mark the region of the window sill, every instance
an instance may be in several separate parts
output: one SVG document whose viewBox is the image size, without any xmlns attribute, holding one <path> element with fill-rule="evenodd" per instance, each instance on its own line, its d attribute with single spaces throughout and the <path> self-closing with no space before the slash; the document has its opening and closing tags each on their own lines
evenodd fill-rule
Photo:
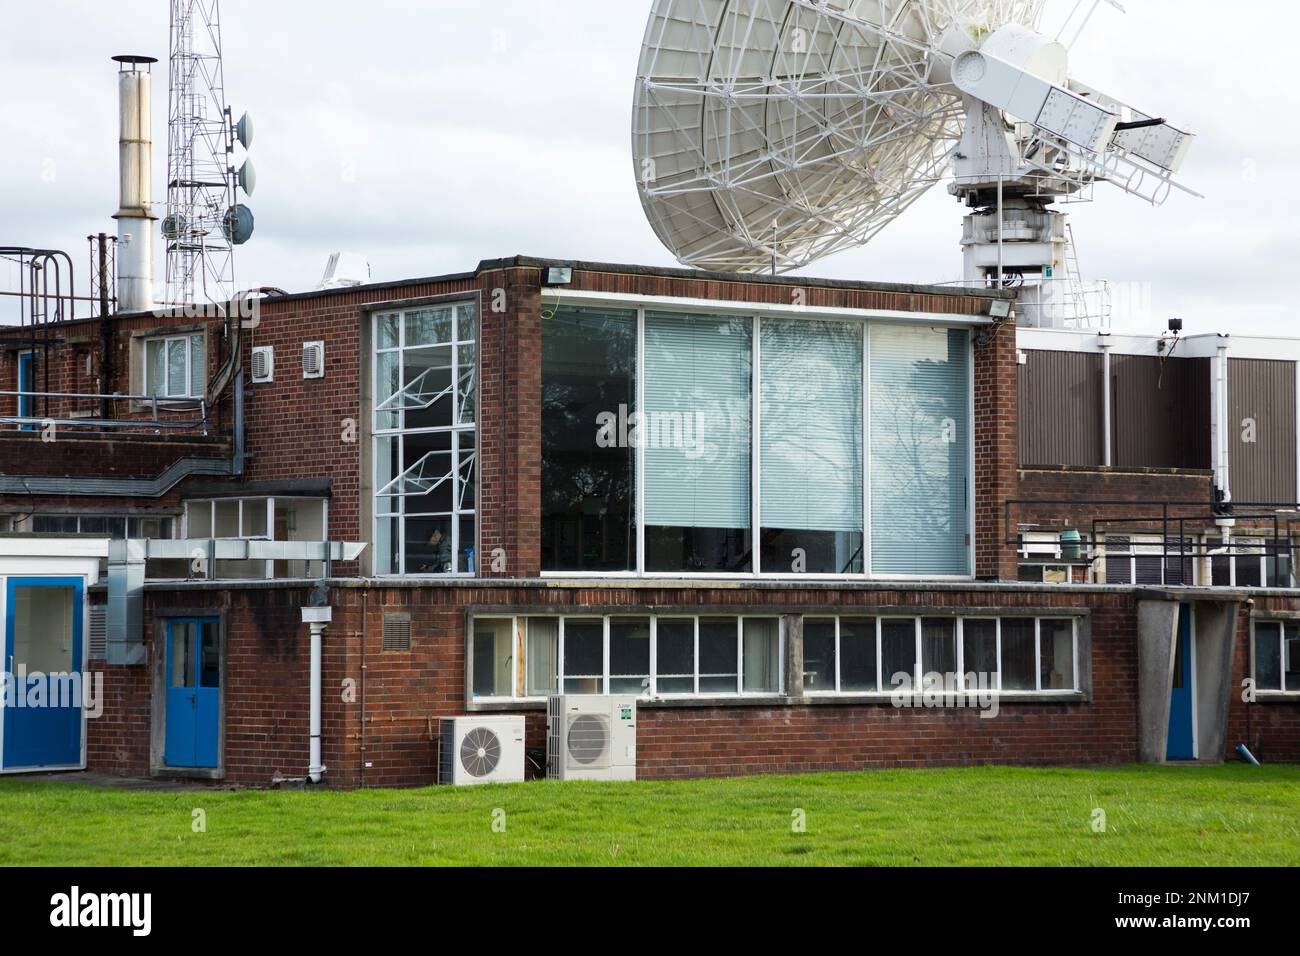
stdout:
<svg viewBox="0 0 1300 956">
<path fill-rule="evenodd" d="M 1256 690 L 1256 702 L 1262 704 L 1285 704 L 1289 703 L 1294 704 L 1300 703 L 1300 691 L 1264 691 Z"/>
<path fill-rule="evenodd" d="M 780 707 L 870 705 L 893 706 L 894 696 L 888 693 L 854 694 L 820 693 L 797 698 L 780 695 L 746 695 L 683 697 L 664 697 L 652 699 L 637 699 L 638 709 L 688 709 L 730 707 Z M 1089 695 L 1080 691 L 1049 691 L 1045 692 L 993 692 L 999 704 L 1041 704 L 1062 705 L 1090 703 Z M 522 698 L 516 699 L 490 698 L 467 703 L 468 712 L 492 713 L 525 710 L 545 711 L 548 701 L 544 698 Z M 933 709 L 972 709 L 978 702 L 978 694 L 976 700 L 961 706 L 948 706 Z M 913 700 L 915 695 L 907 695 L 909 706 L 899 709 L 921 709 Z M 1287 694 L 1287 701 L 1300 702 L 1300 694 Z"/>
</svg>

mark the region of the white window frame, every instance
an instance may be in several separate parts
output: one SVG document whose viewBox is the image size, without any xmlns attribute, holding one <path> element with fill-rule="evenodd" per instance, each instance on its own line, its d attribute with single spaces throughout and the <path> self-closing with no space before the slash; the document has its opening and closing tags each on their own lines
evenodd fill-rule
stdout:
<svg viewBox="0 0 1300 956">
<path fill-rule="evenodd" d="M 1238 561 L 1259 561 L 1259 588 L 1277 590 L 1291 588 L 1295 579 L 1295 571 L 1293 566 L 1288 582 L 1279 586 L 1269 585 L 1268 562 L 1272 556 L 1267 551 L 1273 540 L 1272 535 L 1249 535 L 1243 534 L 1231 535 L 1207 534 L 1204 539 L 1205 567 L 1202 571 L 1203 579 L 1210 582 L 1212 586 L 1225 587 L 1238 587 Z M 1216 557 L 1227 560 L 1229 564 L 1229 580 L 1228 584 L 1213 585 L 1213 563 Z M 1209 554 L 1214 549 L 1209 542 L 1215 539 L 1222 541 L 1218 548 L 1226 548 L 1230 552 L 1225 555 Z M 1258 554 L 1246 554 L 1234 553 L 1238 547 L 1257 547 L 1261 549 Z M 1249 588 L 1256 585 L 1241 585 Z"/>
<path fill-rule="evenodd" d="M 208 512 L 208 526 L 213 533 L 200 539 L 274 541 L 277 496 L 243 496 L 237 497 L 189 499 L 182 501 L 182 537 L 187 540 L 193 536 L 189 523 L 191 508 L 201 510 L 206 504 Z M 215 531 L 215 509 L 218 502 L 236 502 L 238 506 L 238 534 L 234 536 L 216 536 Z M 304 501 L 318 503 L 321 507 L 322 529 L 322 541 L 329 541 L 329 499 L 305 496 L 297 497 L 280 495 L 278 500 L 289 501 Z M 266 533 L 256 534 L 245 532 L 245 513 L 250 513 L 258 507 L 259 502 L 265 507 Z M 264 565 L 264 574 L 267 579 L 274 579 L 274 560 L 265 560 Z"/>
<path fill-rule="evenodd" d="M 704 699 L 776 699 L 785 696 L 786 678 L 785 662 L 786 638 L 784 622 L 780 614 L 752 613 L 653 614 L 633 610 L 611 614 L 584 614 L 577 608 L 574 613 L 527 613 L 511 617 L 495 614 L 474 615 L 469 622 L 467 654 L 471 655 L 475 621 L 512 620 L 512 634 L 519 634 L 520 623 L 530 618 L 544 618 L 557 620 L 556 685 L 558 695 L 588 696 L 565 690 L 565 680 L 596 680 L 600 682 L 600 694 L 609 694 L 611 676 L 610 652 L 611 620 L 617 618 L 633 618 L 648 619 L 650 624 L 650 665 L 649 684 L 643 693 L 630 695 L 644 701 Z M 701 618 L 734 618 L 736 622 L 736 690 L 700 692 L 699 639 Z M 693 621 L 693 691 L 686 693 L 660 693 L 658 689 L 658 623 L 660 619 Z M 747 620 L 775 621 L 777 628 L 777 691 L 744 691 L 744 627 Z M 566 627 L 570 620 L 601 621 L 603 664 L 601 674 L 568 674 L 566 668 Z M 541 696 L 515 695 L 521 673 L 527 675 L 526 625 L 522 653 L 516 653 L 512 662 L 511 696 L 474 696 L 472 686 L 467 680 L 467 697 L 473 704 L 528 703 L 544 702 L 547 698 Z M 687 675 L 665 675 L 677 679 Z"/>
<path fill-rule="evenodd" d="M 1300 620 L 1262 617 L 1251 621 L 1250 669 L 1251 680 L 1255 681 L 1256 697 L 1300 699 L 1300 682 L 1293 689 L 1286 680 L 1287 670 L 1286 649 L 1288 628 L 1300 628 Z M 1257 675 L 1257 647 L 1260 640 L 1259 625 L 1271 626 L 1278 625 L 1280 689 L 1264 688 L 1259 687 Z"/>
<path fill-rule="evenodd" d="M 975 460 L 976 456 L 974 376 L 975 356 L 973 323 L 954 321 L 952 316 L 910 314 L 864 310 L 828 310 L 756 308 L 750 303 L 728 309 L 725 302 L 659 303 L 639 297 L 624 299 L 597 294 L 567 304 L 604 307 L 636 313 L 636 339 L 635 390 L 638 410 L 645 408 L 645 318 L 648 310 L 657 314 L 703 315 L 751 320 L 751 466 L 750 471 L 752 572 L 665 572 L 645 570 L 645 456 L 641 448 L 632 448 L 636 517 L 635 568 L 621 571 L 542 571 L 543 578 L 647 578 L 660 579 L 882 581 L 916 582 L 937 581 L 969 582 L 975 580 L 976 556 Z M 857 322 L 862 327 L 863 349 L 863 443 L 863 572 L 857 574 L 765 572 L 761 564 L 761 322 L 768 319 L 787 320 L 793 318 Z M 967 405 L 965 427 L 969 436 L 965 476 L 967 489 L 966 526 L 968 575 L 885 575 L 872 572 L 870 449 L 870 397 L 871 391 L 870 334 L 873 324 L 907 324 L 967 331 Z"/>
<path fill-rule="evenodd" d="M 370 313 L 371 346 L 370 351 L 371 382 L 369 436 L 371 455 L 371 513 L 372 544 L 380 540 L 380 522 L 396 522 L 397 530 L 395 545 L 397 568 L 375 576 L 383 578 L 472 578 L 478 575 L 484 558 L 478 545 L 480 525 L 481 434 L 479 428 L 482 411 L 481 365 L 482 307 L 477 298 L 461 297 L 445 301 L 437 301 L 395 308 L 381 308 Z M 431 518 L 450 520 L 453 567 L 459 565 L 462 549 L 461 522 L 470 519 L 474 528 L 474 570 L 435 573 L 406 571 L 406 522 L 412 519 L 406 513 L 404 498 L 400 501 L 398 514 L 380 513 L 377 505 L 380 495 L 381 488 L 400 477 L 414 463 L 406 463 L 403 437 L 414 434 L 451 434 L 451 454 L 455 478 L 452 494 L 452 513 L 415 516 L 415 520 Z M 407 350 L 446 348 L 450 350 L 453 403 L 453 425 L 409 429 L 405 427 L 406 410 L 400 407 L 382 410 L 380 395 L 380 355 L 396 354 L 399 367 Z M 452 310 L 452 338 L 448 343 L 408 346 L 406 342 L 406 317 L 408 313 L 440 308 Z M 459 422 L 459 390 L 462 372 L 460 350 L 468 345 L 474 349 L 473 387 L 474 422 Z M 474 508 L 461 508 L 461 472 L 465 463 L 462 459 L 461 439 L 464 434 L 472 437 Z M 383 440 L 394 440 L 397 445 L 398 464 L 396 475 L 386 483 L 380 481 L 378 448 Z M 396 316 L 398 340 L 395 346 L 380 348 L 379 325 L 382 316 Z M 472 306 L 475 311 L 475 338 L 467 341 L 460 338 L 461 309 Z M 398 422 L 394 428 L 378 428 L 379 415 L 394 415 Z"/>
<path fill-rule="evenodd" d="M 195 394 L 194 382 L 192 380 L 194 339 L 200 339 L 203 352 L 202 358 L 206 370 L 207 350 L 207 332 L 196 330 L 183 333 L 144 337 L 141 344 L 143 393 L 154 397 L 161 401 L 185 402 L 203 398 L 204 394 Z M 168 359 L 171 343 L 183 340 L 186 354 L 184 394 L 170 392 L 170 365 Z M 164 392 L 158 393 L 152 391 L 150 382 L 149 351 L 150 343 L 163 342 L 163 356 Z"/>
<path fill-rule="evenodd" d="M 962 693 L 980 692 L 980 688 L 967 685 L 964 655 L 964 628 L 967 621 L 993 621 L 995 625 L 996 659 L 995 687 L 982 692 L 1010 696 L 1075 697 L 1081 693 L 1079 617 L 1075 615 L 1006 615 L 971 613 L 957 616 L 955 630 L 958 690 Z M 903 615 L 887 613 L 875 614 L 862 613 L 858 614 L 807 614 L 804 619 L 835 620 L 835 686 L 833 690 L 805 691 L 805 697 L 891 698 L 896 692 L 883 672 L 883 622 L 913 620 L 916 647 L 912 675 L 914 693 L 924 691 L 923 679 L 922 623 L 925 618 L 940 618 L 938 614 Z M 841 620 L 846 619 L 862 620 L 875 619 L 876 691 L 843 691 L 841 679 Z M 1034 688 L 1003 691 L 1002 621 L 1011 620 L 1034 620 Z M 1042 621 L 1069 621 L 1071 625 L 1073 686 L 1069 688 L 1046 688 L 1042 686 Z"/>
</svg>

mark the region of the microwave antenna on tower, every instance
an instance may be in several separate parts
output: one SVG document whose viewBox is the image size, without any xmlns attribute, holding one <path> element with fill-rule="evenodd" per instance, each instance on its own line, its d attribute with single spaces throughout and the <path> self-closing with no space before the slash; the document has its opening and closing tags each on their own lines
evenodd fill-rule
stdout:
<svg viewBox="0 0 1300 956">
<path fill-rule="evenodd" d="M 247 150 L 252 140 L 252 123 L 247 113 L 235 123 L 225 97 L 219 0 L 171 0 L 167 212 L 161 228 L 166 245 L 166 300 L 169 305 L 228 304 L 235 292 L 234 248 L 252 238 L 253 212 L 238 201 L 239 190 L 251 195 L 256 181 L 253 166 L 247 159 L 237 170 L 234 164 L 236 143 Z"/>
</svg>

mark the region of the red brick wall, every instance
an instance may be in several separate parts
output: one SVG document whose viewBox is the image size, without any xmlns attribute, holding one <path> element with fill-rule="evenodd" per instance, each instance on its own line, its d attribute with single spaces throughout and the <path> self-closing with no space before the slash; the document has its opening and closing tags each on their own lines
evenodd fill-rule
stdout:
<svg viewBox="0 0 1300 956">
<path fill-rule="evenodd" d="M 1016 353 L 1016 328 L 1013 322 L 1005 322 L 989 330 L 975 350 L 974 386 L 975 439 L 976 576 L 982 579 L 1013 581 L 1017 579 L 1017 559 L 1014 545 L 1007 544 L 1003 510 L 1004 501 L 1016 495 L 1017 428 Z"/>
</svg>

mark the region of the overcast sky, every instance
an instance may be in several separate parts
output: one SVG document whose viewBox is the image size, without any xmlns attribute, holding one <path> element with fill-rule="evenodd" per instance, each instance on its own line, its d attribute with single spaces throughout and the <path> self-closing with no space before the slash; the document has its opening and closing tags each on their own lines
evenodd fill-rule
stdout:
<svg viewBox="0 0 1300 956">
<path fill-rule="evenodd" d="M 319 0 L 222 0 L 227 96 L 237 115 L 246 108 L 256 117 L 257 237 L 238 254 L 239 285 L 310 289 L 319 281 L 330 251 L 365 253 L 376 281 L 469 270 L 481 259 L 521 254 L 656 265 L 674 264 L 641 214 L 629 152 L 632 88 L 650 0 L 369 0 L 362 4 Z M 1125 0 L 1128 16 L 1104 6 L 1071 56 L 1073 75 L 1200 134 L 1182 177 L 1208 199 L 1177 194 L 1159 210 L 1111 188 L 1098 188 L 1093 204 L 1070 207 L 1085 278 L 1105 278 L 1151 290 L 1115 323 L 1121 329 L 1161 329 L 1170 316 L 1184 317 L 1188 331 L 1295 335 L 1292 281 L 1300 270 L 1300 220 L 1292 197 L 1300 167 L 1300 83 L 1287 45 L 1300 33 L 1300 5 L 1291 0 Z M 115 53 L 168 54 L 168 0 L 49 0 L 22 6 L 7 0 L 0 42 L 0 245 L 52 246 L 73 252 L 84 288 L 88 233 L 114 230 L 117 185 Z M 961 206 L 938 186 L 868 246 L 815 263 L 806 275 L 889 281 L 948 281 L 960 277 Z M 166 63 L 154 75 L 155 198 L 162 201 L 166 140 Z M 0 260 L 0 289 L 16 286 L 15 269 Z M 1049 10 L 1069 9 L 1074 0 L 1049 0 Z"/>
</svg>

